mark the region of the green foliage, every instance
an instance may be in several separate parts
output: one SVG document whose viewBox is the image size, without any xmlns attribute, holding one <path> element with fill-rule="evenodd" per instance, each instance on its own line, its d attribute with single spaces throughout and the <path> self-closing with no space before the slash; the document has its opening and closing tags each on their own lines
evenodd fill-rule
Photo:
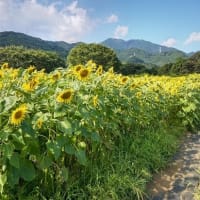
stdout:
<svg viewBox="0 0 200 200">
<path fill-rule="evenodd" d="M 12 46 L 8 46 L 10 47 L 0 48 L 0 65 L 7 62 L 8 63 L 12 66 L 18 68 L 20 67 L 27 68 L 31 65 L 37 66 L 38 71 L 39 70 L 44 69 L 48 72 L 52 71 L 53 70 L 58 67 L 64 67 L 65 65 L 65 63 L 63 59 L 62 59 L 55 53 L 50 52 L 46 51 L 39 50 L 27 49 L 23 47 Z"/>
<path fill-rule="evenodd" d="M 158 69 L 158 73 L 161 74 L 181 74 L 196 73 L 200 73 L 200 52 L 198 52 L 189 58 L 185 59 L 181 58 L 177 59 L 175 63 L 170 63 L 163 66 Z"/>
<path fill-rule="evenodd" d="M 118 71 L 120 66 L 120 62 L 117 57 L 114 51 L 111 49 L 102 45 L 98 44 L 81 44 L 79 45 L 78 45 L 71 50 L 67 58 L 67 63 L 68 65 L 72 65 L 74 66 L 80 64 L 85 64 L 90 60 L 94 61 L 97 65 L 102 65 L 105 71 L 106 71 L 111 67 L 113 67 L 115 71 Z"/>
<path fill-rule="evenodd" d="M 148 71 L 148 70 L 145 66 L 141 64 L 127 63 L 125 64 L 123 64 L 120 70 L 120 71 L 123 75 L 138 74 L 147 73 Z"/>
</svg>

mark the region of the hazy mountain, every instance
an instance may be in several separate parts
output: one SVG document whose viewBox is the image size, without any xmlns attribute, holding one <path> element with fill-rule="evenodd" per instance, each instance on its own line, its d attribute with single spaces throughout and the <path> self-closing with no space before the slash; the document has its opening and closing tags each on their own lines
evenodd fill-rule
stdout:
<svg viewBox="0 0 200 200">
<path fill-rule="evenodd" d="M 146 51 L 147 52 L 152 54 L 156 54 L 162 52 L 167 52 L 176 51 L 180 51 L 174 48 L 171 48 L 164 46 L 156 44 L 153 43 L 148 41 L 142 40 L 130 40 L 126 41 L 121 39 L 118 39 L 110 38 L 106 40 L 101 43 L 105 45 L 106 46 L 115 49 L 125 50 L 128 49 L 134 48 Z"/>
<path fill-rule="evenodd" d="M 162 65 L 168 63 L 175 62 L 178 58 L 183 57 L 187 57 L 186 53 L 177 49 L 173 48 L 166 47 L 161 45 L 155 44 L 151 42 L 142 40 L 131 40 L 125 41 L 121 39 L 116 39 L 110 38 L 100 43 L 106 46 L 111 48 L 116 51 L 117 55 L 119 58 L 123 63 L 132 62 L 144 63 L 149 64 Z"/>
<path fill-rule="evenodd" d="M 72 44 L 60 41 L 56 42 L 50 41 L 46 41 L 39 38 L 34 37 L 21 33 L 19 33 L 8 31 L 4 32 L 0 32 L 0 45 L 1 47 L 13 45 L 18 46 L 23 46 L 29 48 L 36 49 L 40 49 L 50 51 L 54 51 L 58 53 L 61 57 L 66 57 L 70 49 L 73 48 L 76 44 L 77 43 Z"/>
<path fill-rule="evenodd" d="M 174 62 L 180 57 L 186 57 L 187 55 L 183 52 L 174 48 L 170 48 L 149 42 L 150 41 L 138 40 L 131 40 L 125 41 L 121 39 L 113 39 L 111 38 L 106 40 L 101 43 L 102 44 L 113 49 L 123 64 L 128 62 L 133 63 L 141 63 L 149 65 L 153 64 L 158 65 L 162 65 L 168 63 Z M 11 32 L 10 30 L 5 32 L 0 32 L 0 45 L 1 47 L 13 45 L 18 46 L 23 46 L 28 48 L 45 50 L 57 52 L 61 57 L 65 59 L 69 51 L 75 46 L 80 43 L 69 43 L 61 41 L 47 41 L 21 33 Z"/>
</svg>

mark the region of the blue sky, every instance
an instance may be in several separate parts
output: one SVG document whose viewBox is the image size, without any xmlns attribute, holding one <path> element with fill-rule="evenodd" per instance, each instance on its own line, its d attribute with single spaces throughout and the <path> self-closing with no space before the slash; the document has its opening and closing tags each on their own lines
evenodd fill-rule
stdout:
<svg viewBox="0 0 200 200">
<path fill-rule="evenodd" d="M 108 38 L 118 38 L 126 40 L 133 39 L 141 39 L 168 46 L 177 48 L 186 52 L 196 51 L 200 50 L 200 0 L 110 0 L 0 0 L 0 31 L 12 31 L 21 32 L 47 40 L 62 40 L 68 42 L 75 42 L 79 41 L 88 42 L 100 42 Z"/>
</svg>

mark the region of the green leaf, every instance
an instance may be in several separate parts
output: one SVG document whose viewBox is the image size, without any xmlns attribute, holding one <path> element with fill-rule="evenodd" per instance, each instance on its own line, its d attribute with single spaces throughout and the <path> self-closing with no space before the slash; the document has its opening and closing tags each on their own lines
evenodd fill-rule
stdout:
<svg viewBox="0 0 200 200">
<path fill-rule="evenodd" d="M 61 174 L 63 181 L 67 182 L 65 181 L 67 181 L 69 176 L 69 172 L 67 168 L 66 167 L 62 167 L 61 170 Z"/>
<path fill-rule="evenodd" d="M 72 133 L 72 127 L 70 122 L 66 119 L 62 120 L 64 121 L 59 121 L 57 122 L 57 126 L 58 130 L 66 134 L 71 135 Z"/>
<path fill-rule="evenodd" d="M 23 132 L 28 134 L 32 136 L 36 135 L 35 134 L 35 131 L 32 127 L 32 125 L 30 121 L 29 120 L 25 120 L 25 122 L 24 120 L 21 127 Z"/>
<path fill-rule="evenodd" d="M 56 140 L 59 145 L 59 146 L 63 147 L 67 142 L 68 137 L 67 139 L 66 136 L 62 134 L 57 134 L 56 136 Z"/>
<path fill-rule="evenodd" d="M 20 150 L 21 149 L 22 149 L 25 144 L 23 137 L 20 135 L 12 134 L 12 137 L 15 148 Z"/>
<path fill-rule="evenodd" d="M 47 155 L 45 155 L 41 156 L 41 158 L 39 160 L 39 168 L 42 169 L 42 170 L 47 168 L 51 166 L 52 162 L 53 162 L 51 157 Z"/>
<path fill-rule="evenodd" d="M 194 103 L 190 103 L 187 107 L 184 107 L 182 108 L 184 112 L 188 113 L 192 111 L 195 111 L 196 109 L 196 105 Z"/>
<path fill-rule="evenodd" d="M 56 104 L 55 107 L 54 116 L 55 118 L 59 117 L 63 117 L 66 116 L 66 110 L 65 106 L 64 106 L 60 104 Z"/>
<path fill-rule="evenodd" d="M 20 166 L 20 161 L 19 154 L 15 152 L 14 152 L 11 157 L 9 161 L 12 166 L 16 168 L 19 168 Z"/>
<path fill-rule="evenodd" d="M 10 166 L 8 169 L 7 173 L 8 185 L 12 187 L 16 184 L 18 184 L 20 176 L 20 172 L 19 169 L 18 169 L 14 167 Z"/>
<path fill-rule="evenodd" d="M 79 149 L 75 154 L 77 159 L 80 164 L 86 166 L 87 162 L 87 160 L 85 150 L 81 149 Z"/>
<path fill-rule="evenodd" d="M 3 193 L 3 189 L 5 184 L 7 180 L 7 178 L 6 174 L 0 174 L 0 193 L 2 194 Z"/>
<path fill-rule="evenodd" d="M 3 156 L 9 159 L 11 158 L 13 152 L 15 147 L 14 146 L 12 143 L 6 143 L 5 145 L 4 143 L 3 150 Z"/>
<path fill-rule="evenodd" d="M 4 108 L 5 106 L 4 111 L 4 112 L 9 110 L 16 105 L 17 98 L 14 96 L 10 96 L 5 98 L 5 103 Z"/>
<path fill-rule="evenodd" d="M 91 140 L 96 142 L 100 142 L 100 137 L 98 133 L 94 132 L 92 132 L 91 135 Z"/>
<path fill-rule="evenodd" d="M 25 159 L 21 159 L 20 162 L 20 176 L 26 181 L 31 181 L 35 178 L 36 174 L 35 169 L 31 161 Z"/>
<path fill-rule="evenodd" d="M 0 113 L 2 113 L 4 111 L 6 102 L 4 99 L 0 101 Z"/>
<path fill-rule="evenodd" d="M 54 156 L 55 160 L 57 160 L 61 153 L 61 148 L 55 140 L 55 142 L 49 141 L 46 143 L 47 148 L 51 154 L 52 153 Z"/>
<path fill-rule="evenodd" d="M 67 143 L 64 147 L 65 152 L 71 155 L 74 155 L 76 152 L 76 150 L 73 144 L 69 143 Z"/>
</svg>

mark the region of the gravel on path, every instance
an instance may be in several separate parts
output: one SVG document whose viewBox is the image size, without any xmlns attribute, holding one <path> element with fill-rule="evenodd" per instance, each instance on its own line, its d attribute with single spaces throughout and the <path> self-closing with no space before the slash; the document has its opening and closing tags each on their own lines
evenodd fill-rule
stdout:
<svg viewBox="0 0 200 200">
<path fill-rule="evenodd" d="M 179 150 L 173 158 L 168 167 L 161 172 L 155 175 L 152 181 L 148 184 L 147 188 L 148 194 L 148 200 L 194 200 L 193 194 L 195 188 L 199 184 L 200 174 L 196 172 L 200 167 L 200 132 L 196 134 L 189 133 L 181 145 Z"/>
</svg>

